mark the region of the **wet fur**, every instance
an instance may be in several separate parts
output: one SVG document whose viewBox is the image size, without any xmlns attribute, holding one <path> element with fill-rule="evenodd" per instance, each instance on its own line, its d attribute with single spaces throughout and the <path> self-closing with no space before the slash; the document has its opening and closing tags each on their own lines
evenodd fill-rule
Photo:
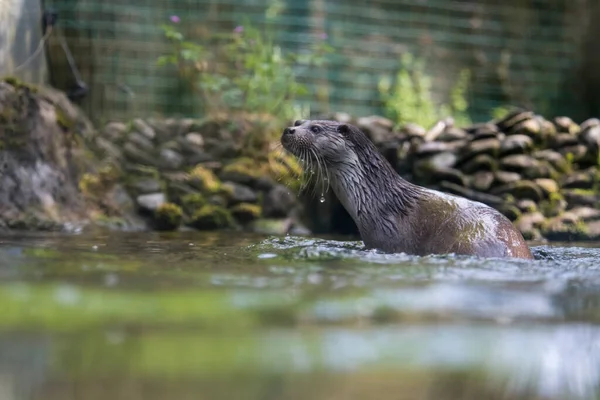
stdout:
<svg viewBox="0 0 600 400">
<path fill-rule="evenodd" d="M 314 120 L 310 121 L 296 121 L 293 127 L 286 128 L 281 138 L 281 143 L 286 150 L 305 161 L 307 165 L 316 166 L 320 178 L 326 177 L 338 198 L 356 223 L 365 246 L 390 253 L 402 252 L 419 255 L 451 253 L 489 257 L 514 257 L 532 259 L 532 255 L 522 235 L 505 216 L 487 205 L 415 185 L 401 178 L 394 169 L 362 131 L 354 126 L 333 121 Z"/>
</svg>

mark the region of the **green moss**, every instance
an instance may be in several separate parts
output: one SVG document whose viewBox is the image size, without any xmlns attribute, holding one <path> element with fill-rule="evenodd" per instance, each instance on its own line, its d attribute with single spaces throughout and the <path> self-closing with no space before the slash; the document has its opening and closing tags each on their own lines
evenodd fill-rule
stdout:
<svg viewBox="0 0 600 400">
<path fill-rule="evenodd" d="M 7 76 L 7 77 L 2 78 L 2 81 L 18 89 L 22 89 L 24 88 L 32 92 L 33 93 L 37 93 L 39 90 L 37 86 L 27 83 L 15 77 L 11 76 Z"/>
<path fill-rule="evenodd" d="M 181 204 L 184 211 L 190 215 L 195 215 L 193 214 L 207 204 L 206 198 L 200 193 L 190 193 L 181 197 Z"/>
<path fill-rule="evenodd" d="M 79 184 L 79 188 L 83 195 L 87 197 L 95 197 L 99 195 L 103 192 L 104 187 L 102 181 L 98 175 L 93 174 L 89 173 L 85 173 L 80 179 Z"/>
<path fill-rule="evenodd" d="M 192 216 L 190 225 L 199 230 L 210 230 L 230 228 L 234 226 L 234 221 L 230 211 L 223 207 L 210 204 L 207 204 L 195 212 Z"/>
<path fill-rule="evenodd" d="M 211 170 L 199 165 L 192 169 L 189 173 L 189 182 L 203 192 L 209 194 L 213 194 L 220 193 L 222 186 L 220 181 L 217 177 Z"/>
<path fill-rule="evenodd" d="M 232 207 L 230 211 L 235 218 L 242 223 L 246 223 L 254 220 L 259 218 L 262 213 L 262 207 L 256 204 L 245 203 L 241 203 Z"/>
<path fill-rule="evenodd" d="M 138 164 L 133 165 L 128 165 L 126 172 L 133 177 L 143 177 L 150 178 L 158 180 L 160 179 L 160 174 L 157 168 Z"/>
<path fill-rule="evenodd" d="M 246 157 L 242 157 L 224 167 L 223 169 L 223 173 L 233 173 L 250 176 L 254 178 L 259 178 L 264 175 L 264 171 L 261 171 L 260 164 L 254 159 Z"/>
<path fill-rule="evenodd" d="M 56 120 L 57 124 L 66 130 L 72 130 L 75 126 L 75 121 L 74 121 L 62 110 L 58 107 L 56 107 L 55 110 Z"/>
<path fill-rule="evenodd" d="M 163 231 L 170 230 L 175 230 L 181 225 L 183 218 L 183 212 L 182 208 L 175 204 L 167 202 L 158 207 L 154 214 L 154 222 L 156 229 Z"/>
</svg>

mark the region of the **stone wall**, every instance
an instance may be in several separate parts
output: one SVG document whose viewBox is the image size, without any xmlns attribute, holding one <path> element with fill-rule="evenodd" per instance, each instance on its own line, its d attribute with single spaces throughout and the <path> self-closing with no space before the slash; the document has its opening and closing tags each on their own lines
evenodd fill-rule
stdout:
<svg viewBox="0 0 600 400">
<path fill-rule="evenodd" d="M 351 122 L 362 128 L 378 146 L 403 177 L 417 184 L 466 197 L 492 206 L 511 219 L 528 239 L 573 240 L 600 240 L 600 175 L 599 168 L 600 120 L 593 118 L 578 124 L 567 117 L 559 117 L 550 121 L 529 111 L 515 111 L 501 120 L 464 127 L 454 126 L 452 120 L 441 121 L 428 131 L 421 127 L 410 124 L 395 132 L 392 122 L 379 117 L 354 119 L 346 115 L 337 115 L 330 118 Z M 330 215 L 339 214 L 339 206 L 333 197 L 329 200 Z M 341 222 L 332 221 L 333 230 Z"/>
<path fill-rule="evenodd" d="M 396 130 L 392 122 L 377 116 L 356 119 L 342 113 L 327 118 L 356 124 L 370 137 L 402 176 L 415 183 L 483 202 L 499 210 L 515 223 L 528 239 L 577 240 L 600 238 L 600 174 L 598 169 L 600 134 L 600 120 L 591 119 L 578 124 L 566 116 L 549 121 L 534 113 L 518 111 L 510 114 L 502 120 L 465 127 L 454 126 L 451 120 L 441 121 L 429 131 L 411 124 Z M 161 207 L 177 216 L 170 229 L 182 224 L 198 229 L 237 228 L 257 230 L 270 226 L 269 232 L 286 232 L 295 226 L 303 232 L 357 234 L 353 221 L 330 192 L 323 203 L 318 195 L 297 195 L 299 166 L 280 150 L 259 150 L 255 156 L 249 156 L 243 143 L 249 137 L 248 126 L 227 122 L 184 120 L 137 120 L 127 123 L 110 122 L 97 137 L 96 142 L 103 155 L 113 159 L 122 169 L 128 191 L 136 201 L 139 211 L 156 219 L 166 218 L 160 211 Z M 277 144 L 280 127 L 276 127 L 272 143 Z"/>
<path fill-rule="evenodd" d="M 92 147 L 116 173 L 110 180 L 94 174 L 87 174 L 81 182 L 88 198 L 96 195 L 115 184 L 122 183 L 135 204 L 137 210 L 152 229 L 171 230 L 182 227 L 201 230 L 226 229 L 241 229 L 268 233 L 307 232 L 300 222 L 301 205 L 295 193 L 301 170 L 293 157 L 285 156 L 281 150 L 270 149 L 268 142 L 251 142 L 258 136 L 264 137 L 264 131 L 269 131 L 269 121 L 235 121 L 235 117 L 225 120 L 199 120 L 185 119 L 153 120 L 136 119 L 128 123 L 110 122 L 100 130 Z M 249 134 L 259 127 L 260 135 Z"/>
</svg>

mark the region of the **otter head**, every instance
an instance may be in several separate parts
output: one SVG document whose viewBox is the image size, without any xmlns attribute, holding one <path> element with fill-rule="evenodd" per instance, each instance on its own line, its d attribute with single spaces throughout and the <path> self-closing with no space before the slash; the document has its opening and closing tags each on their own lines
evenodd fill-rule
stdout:
<svg viewBox="0 0 600 400">
<path fill-rule="evenodd" d="M 296 120 L 293 126 L 285 128 L 281 137 L 281 143 L 285 149 L 301 159 L 323 163 L 329 168 L 334 168 L 338 165 L 358 162 L 360 152 L 370 145 L 369 139 L 359 130 L 351 125 L 328 120 Z"/>
</svg>

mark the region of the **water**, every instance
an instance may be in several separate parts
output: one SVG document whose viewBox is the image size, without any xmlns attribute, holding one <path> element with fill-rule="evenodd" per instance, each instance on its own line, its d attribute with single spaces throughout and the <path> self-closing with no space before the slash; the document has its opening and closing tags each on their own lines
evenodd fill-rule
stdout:
<svg viewBox="0 0 600 400">
<path fill-rule="evenodd" d="M 202 233 L 107 233 L 79 235 L 17 235 L 0 237 L 0 400 L 189 399 L 291 400 L 310 399 L 600 399 L 600 249 L 597 245 L 569 244 L 533 247 L 536 261 L 481 260 L 468 257 L 387 255 L 362 250 L 360 243 L 288 237 L 272 239 L 254 235 Z"/>
</svg>

